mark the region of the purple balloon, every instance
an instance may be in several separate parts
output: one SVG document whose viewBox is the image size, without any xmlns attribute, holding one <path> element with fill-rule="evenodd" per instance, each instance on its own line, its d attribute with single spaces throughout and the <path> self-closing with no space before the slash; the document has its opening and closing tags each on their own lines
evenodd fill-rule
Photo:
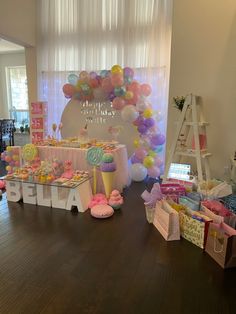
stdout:
<svg viewBox="0 0 236 314">
<path fill-rule="evenodd" d="M 133 122 L 134 125 L 139 126 L 143 124 L 144 124 L 144 119 L 140 114 L 137 119 Z"/>
<path fill-rule="evenodd" d="M 148 127 L 146 125 L 142 124 L 138 126 L 138 132 L 142 134 L 144 134 L 148 131 Z"/>
<path fill-rule="evenodd" d="M 155 120 L 152 118 L 147 118 L 146 120 L 145 118 L 144 124 L 149 128 L 153 127 L 155 124 Z"/>
<path fill-rule="evenodd" d="M 89 73 L 90 77 L 90 78 L 95 79 L 97 77 L 97 73 L 93 71 Z"/>
<path fill-rule="evenodd" d="M 151 178 L 155 178 L 159 177 L 161 172 L 160 173 L 160 169 L 156 166 L 152 166 L 154 167 L 148 168 L 148 174 Z"/>
<path fill-rule="evenodd" d="M 114 101 L 112 100 L 116 97 L 113 91 L 109 94 L 109 100 L 112 101 Z"/>
<path fill-rule="evenodd" d="M 131 159 L 130 159 L 132 164 L 137 163 L 141 163 L 142 162 L 134 153 L 131 157 Z"/>
<path fill-rule="evenodd" d="M 124 71 L 124 76 L 131 77 L 135 76 L 134 75 L 134 72 L 132 68 L 128 67 L 125 67 L 123 71 Z"/>
<path fill-rule="evenodd" d="M 153 135 L 150 140 L 151 140 L 151 144 L 152 146 L 156 146 L 161 145 L 165 143 L 165 136 L 163 134 L 159 133 L 160 134 Z"/>
</svg>

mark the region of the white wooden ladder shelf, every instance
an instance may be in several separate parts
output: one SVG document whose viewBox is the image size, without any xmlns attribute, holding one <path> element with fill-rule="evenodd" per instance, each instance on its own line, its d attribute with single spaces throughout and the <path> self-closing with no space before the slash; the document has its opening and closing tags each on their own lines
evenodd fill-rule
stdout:
<svg viewBox="0 0 236 314">
<path fill-rule="evenodd" d="M 205 168 L 205 172 L 206 180 L 210 180 L 209 158 L 212 153 L 208 153 L 206 148 L 201 150 L 200 147 L 199 134 L 199 130 L 201 127 L 201 134 L 204 134 L 206 137 L 206 127 L 209 123 L 202 121 L 202 114 L 199 107 L 199 120 L 198 117 L 197 104 L 196 99 L 197 97 L 191 94 L 186 97 L 179 121 L 178 121 L 176 133 L 174 134 L 173 141 L 171 146 L 164 173 L 163 182 L 165 182 L 168 176 L 169 170 L 172 162 L 181 162 L 182 157 L 191 157 L 195 158 L 196 162 L 198 176 L 198 180 L 201 181 L 203 180 L 203 164 Z M 189 144 L 191 133 L 194 140 L 195 145 L 195 149 L 184 147 L 178 147 L 178 143 L 182 135 L 185 140 L 186 144 Z"/>
</svg>

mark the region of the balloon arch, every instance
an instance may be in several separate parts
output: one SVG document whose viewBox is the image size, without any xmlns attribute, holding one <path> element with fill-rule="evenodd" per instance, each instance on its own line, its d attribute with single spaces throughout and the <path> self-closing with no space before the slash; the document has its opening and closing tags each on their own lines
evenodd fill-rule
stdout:
<svg viewBox="0 0 236 314">
<path fill-rule="evenodd" d="M 163 166 L 163 160 L 157 155 L 162 149 L 166 136 L 158 131 L 156 115 L 151 104 L 148 99 L 152 92 L 151 86 L 145 83 L 141 84 L 134 79 L 134 71 L 129 67 L 122 68 L 120 65 L 114 65 L 110 71 L 102 70 L 98 75 L 95 71 L 89 73 L 85 71 L 80 72 L 78 76 L 75 74 L 69 74 L 67 83 L 63 86 L 63 92 L 66 98 L 72 98 L 80 101 L 103 100 L 108 100 L 112 102 L 112 107 L 116 110 L 120 111 L 121 117 L 124 121 L 132 124 L 136 128 L 139 135 L 138 139 L 134 140 L 134 144 L 135 150 L 131 157 L 131 178 L 135 181 L 141 181 L 145 179 L 147 175 L 153 178 L 159 177 Z"/>
</svg>

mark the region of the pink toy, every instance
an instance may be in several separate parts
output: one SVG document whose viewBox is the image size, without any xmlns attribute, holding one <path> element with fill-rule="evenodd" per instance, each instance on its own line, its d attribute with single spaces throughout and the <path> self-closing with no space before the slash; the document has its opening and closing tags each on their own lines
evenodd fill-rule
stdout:
<svg viewBox="0 0 236 314">
<path fill-rule="evenodd" d="M 71 179 L 73 177 L 74 173 L 73 169 L 72 168 L 72 161 L 66 160 L 64 163 L 64 172 L 61 176 L 62 178 Z"/>
<path fill-rule="evenodd" d="M 5 182 L 2 180 L 0 180 L 0 190 L 5 189 Z"/>
<path fill-rule="evenodd" d="M 104 204 L 105 205 L 96 205 L 91 208 L 91 215 L 96 218 L 106 218 L 111 217 L 114 213 L 114 211 L 112 207 L 108 205 Z"/>
<path fill-rule="evenodd" d="M 96 205 L 105 205 L 107 204 L 107 200 L 105 195 L 101 193 L 97 193 L 99 194 L 94 195 L 88 206 L 90 208 L 94 207 Z"/>
<path fill-rule="evenodd" d="M 110 196 L 108 203 L 113 209 L 120 209 L 120 208 L 123 203 L 123 198 L 120 194 L 118 190 L 113 190 Z"/>
</svg>

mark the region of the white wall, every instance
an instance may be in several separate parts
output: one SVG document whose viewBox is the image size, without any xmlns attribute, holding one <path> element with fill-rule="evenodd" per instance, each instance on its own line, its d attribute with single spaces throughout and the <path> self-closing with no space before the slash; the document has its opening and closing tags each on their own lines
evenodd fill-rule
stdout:
<svg viewBox="0 0 236 314">
<path fill-rule="evenodd" d="M 35 47 L 36 43 L 36 0 L 1 0 L 0 11 L 0 37 L 13 42 L 21 45 L 25 47 L 25 51 L 26 59 L 25 61 L 27 73 L 28 85 L 29 103 L 33 101 L 37 100 L 37 76 L 36 55 L 36 51 Z"/>
<path fill-rule="evenodd" d="M 8 109 L 7 96 L 6 75 L 6 67 L 11 66 L 24 66 L 25 64 L 25 55 L 24 50 L 23 52 L 17 53 L 0 54 L 0 118 L 9 118 L 9 113 Z"/>
<path fill-rule="evenodd" d="M 212 0 L 176 0 L 174 3 L 172 37 L 171 71 L 170 76 L 170 102 L 168 124 L 168 138 L 167 147 L 170 146 L 172 136 L 175 129 L 174 122 L 177 118 L 177 111 L 171 104 L 173 96 L 182 95 L 192 93 L 203 97 L 203 107 L 206 120 L 210 122 L 208 130 L 208 141 L 209 151 L 213 153 L 211 164 L 212 174 L 216 177 L 222 176 L 224 166 L 229 164 L 229 157 L 236 149 L 236 35 L 236 0 L 230 0 L 218 1 Z"/>
</svg>

